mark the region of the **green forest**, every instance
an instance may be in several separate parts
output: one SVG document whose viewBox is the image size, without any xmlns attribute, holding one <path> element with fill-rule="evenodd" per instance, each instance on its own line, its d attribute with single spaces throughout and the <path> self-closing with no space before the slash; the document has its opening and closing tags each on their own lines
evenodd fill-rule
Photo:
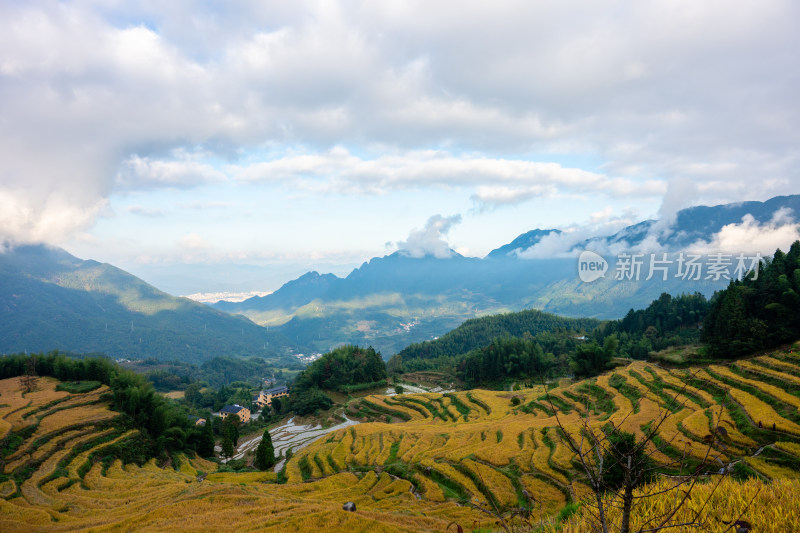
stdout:
<svg viewBox="0 0 800 533">
<path fill-rule="evenodd" d="M 504 337 L 512 337 L 535 336 L 540 333 L 556 331 L 567 331 L 577 333 L 591 331 L 601 323 L 599 320 L 586 318 L 570 318 L 547 313 L 537 310 L 525 310 L 519 312 L 499 314 L 467 320 L 458 327 L 435 340 L 410 345 L 395 355 L 402 363 L 402 368 L 407 371 L 430 369 L 429 364 L 416 362 L 422 360 L 433 360 L 444 357 L 449 358 L 465 354 L 475 349 L 487 346 L 496 339 Z M 398 362 L 390 363 L 390 365 L 398 366 Z"/>
<path fill-rule="evenodd" d="M 372 347 L 364 348 L 352 345 L 345 345 L 325 354 L 319 359 L 313 362 L 295 377 L 294 390 L 304 390 L 315 388 L 345 392 L 374 383 L 384 381 L 387 377 L 385 364 L 379 353 L 375 351 Z"/>
<path fill-rule="evenodd" d="M 697 343 L 701 341 L 703 321 L 711 304 L 701 293 L 687 294 L 674 297 L 665 293 L 643 310 L 630 310 L 623 319 L 602 322 L 590 319 L 572 319 L 532 310 L 493 316 L 471 320 L 437 340 L 410 346 L 392 358 L 387 365 L 391 373 L 436 371 L 452 374 L 463 382 L 466 387 L 501 387 L 509 380 L 537 381 L 563 375 L 592 376 L 611 368 L 613 358 L 646 359 L 649 353 L 669 347 Z"/>
<path fill-rule="evenodd" d="M 771 260 L 762 261 L 758 272 L 749 274 L 741 280 L 732 280 L 726 289 L 715 294 L 704 323 L 703 339 L 707 344 L 708 355 L 720 358 L 733 358 L 796 340 L 800 335 L 800 241 L 794 241 L 787 254 L 778 249 Z"/>
<path fill-rule="evenodd" d="M 330 408 L 333 403 L 321 390 L 329 390 L 347 393 L 359 390 L 385 385 L 387 376 L 386 366 L 379 353 L 371 347 L 365 349 L 354 345 L 345 345 L 325 354 L 296 376 L 292 390 L 291 407 L 299 416 Z"/>
<path fill-rule="evenodd" d="M 710 305 L 705 296 L 700 293 L 686 294 L 675 297 L 665 293 L 643 310 L 630 310 L 623 319 L 604 322 L 590 334 L 590 339 L 602 345 L 609 336 L 615 336 L 618 342 L 617 353 L 621 356 L 636 359 L 646 359 L 649 353 L 669 347 L 699 342 L 701 338 L 701 327 Z"/>
</svg>

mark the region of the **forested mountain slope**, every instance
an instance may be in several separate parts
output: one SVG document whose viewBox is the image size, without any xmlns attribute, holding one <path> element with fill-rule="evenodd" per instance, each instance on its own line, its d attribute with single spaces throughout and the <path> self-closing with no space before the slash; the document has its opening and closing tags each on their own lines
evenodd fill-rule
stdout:
<svg viewBox="0 0 800 533">
<path fill-rule="evenodd" d="M 60 249 L 38 246 L 19 246 L 0 254 L 0 353 L 60 350 L 85 353 L 101 352 L 115 358 L 148 358 L 178 359 L 198 363 L 219 355 L 259 355 L 277 358 L 283 356 L 289 343 L 279 334 L 268 331 L 242 316 L 233 316 L 187 299 L 174 297 L 111 265 L 79 259 Z"/>
</svg>

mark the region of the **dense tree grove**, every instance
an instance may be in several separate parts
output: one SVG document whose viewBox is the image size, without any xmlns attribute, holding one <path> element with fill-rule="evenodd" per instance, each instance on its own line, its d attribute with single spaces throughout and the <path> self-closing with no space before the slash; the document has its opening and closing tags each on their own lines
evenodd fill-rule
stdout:
<svg viewBox="0 0 800 533">
<path fill-rule="evenodd" d="M 611 335 L 604 339 L 603 346 L 594 341 L 579 345 L 572 356 L 572 366 L 575 376 L 580 377 L 588 377 L 600 374 L 609 368 L 608 366 L 615 354 L 619 343 L 615 336 Z"/>
<path fill-rule="evenodd" d="M 556 373 L 560 364 L 563 368 L 564 359 L 557 358 L 551 353 L 545 354 L 540 345 L 532 340 L 523 338 L 500 338 L 494 340 L 490 345 L 470 352 L 464 357 L 458 368 L 458 376 L 468 387 L 472 387 L 489 382 L 495 382 L 508 377 L 547 378 Z"/>
<path fill-rule="evenodd" d="M 618 351 L 619 355 L 638 359 L 646 359 L 649 352 L 661 350 L 668 347 L 699 341 L 701 336 L 700 326 L 711 305 L 702 293 L 686 294 L 675 297 L 664 293 L 643 310 L 630 310 L 623 319 L 607 321 L 593 331 L 590 337 L 599 344 L 603 344 L 606 338 L 613 335 L 619 342 Z"/>
<path fill-rule="evenodd" d="M 712 299 L 709 311 L 704 322 L 704 339 L 708 344 L 708 354 L 713 357 L 732 358 L 800 339 L 800 241 L 794 241 L 787 254 L 778 249 L 771 260 L 762 261 L 757 274 L 751 273 L 740 280 L 732 280 L 726 289 L 717 293 Z"/>
<path fill-rule="evenodd" d="M 228 461 L 232 458 L 235 452 L 235 448 L 233 443 L 231 439 L 228 435 L 224 435 L 222 439 L 220 444 L 221 450 L 221 455 Z"/>
<path fill-rule="evenodd" d="M 231 416 L 226 417 L 221 423 L 222 428 L 221 432 L 223 436 L 229 438 L 233 444 L 233 446 L 238 446 L 238 441 L 240 436 L 239 427 L 239 420 L 238 416 Z"/>
<path fill-rule="evenodd" d="M 228 385 L 235 381 L 245 382 L 251 384 L 259 384 L 262 376 L 275 375 L 276 379 L 280 381 L 284 378 L 280 371 L 275 368 L 275 363 L 258 357 L 251 357 L 247 358 L 222 356 L 214 358 L 201 364 L 194 377 L 198 380 L 206 382 L 213 387 Z M 280 365 L 295 370 L 300 370 L 304 367 L 297 361 L 290 363 L 283 363 Z"/>
<path fill-rule="evenodd" d="M 365 349 L 352 345 L 346 345 L 325 354 L 318 360 L 313 362 L 296 377 L 293 390 L 305 390 L 316 387 L 320 389 L 335 390 L 346 392 L 357 386 L 383 381 L 387 378 L 386 367 L 380 355 L 371 347 Z"/>
<path fill-rule="evenodd" d="M 95 357 L 81 359 L 71 358 L 57 352 L 30 356 L 21 354 L 0 357 L 0 379 L 24 375 L 29 360 L 34 359 L 36 373 L 41 376 L 51 376 L 63 381 L 98 381 L 110 387 L 113 394 L 112 408 L 124 414 L 121 423 L 138 429 L 141 435 L 142 455 L 153 457 L 166 452 L 186 450 L 208 452 L 208 436 L 203 434 L 203 429 L 194 427 L 190 422 L 185 411 L 176 404 L 158 394 L 144 376 L 122 369 L 108 359 Z"/>
<path fill-rule="evenodd" d="M 470 387 L 498 385 L 510 379 L 524 379 L 533 380 L 572 373 L 578 376 L 592 376 L 607 370 L 615 356 L 645 360 L 650 352 L 672 346 L 700 341 L 702 321 L 711 305 L 701 293 L 673 297 L 665 293 L 643 310 L 630 310 L 623 319 L 602 322 L 588 319 L 572 319 L 532 310 L 470 320 L 437 340 L 410 346 L 391 358 L 387 366 L 394 373 L 431 370 L 452 373 Z M 473 347 L 463 354 L 457 351 L 469 346 Z"/>
<path fill-rule="evenodd" d="M 347 345 L 333 350 L 311 364 L 296 377 L 289 402 L 290 407 L 297 415 L 304 415 L 331 408 L 333 404 L 329 397 L 323 393 L 322 389 L 347 392 L 386 383 L 386 367 L 380 355 L 371 347 L 365 349 L 352 345 Z"/>
<path fill-rule="evenodd" d="M 214 452 L 215 440 L 211 422 L 207 420 L 206 424 L 203 425 L 200 431 L 200 435 L 197 440 L 196 451 L 200 456 L 207 457 L 214 457 Z"/>
<path fill-rule="evenodd" d="M 317 387 L 311 387 L 311 388 L 299 390 L 293 390 L 290 402 L 291 409 L 298 415 L 302 416 L 316 413 L 321 410 L 325 410 L 330 409 L 333 405 L 332 400 Z"/>
<path fill-rule="evenodd" d="M 434 340 L 410 345 L 395 356 L 401 359 L 404 371 L 414 371 L 408 366 L 414 364 L 412 361 L 456 356 L 488 346 L 497 338 L 510 337 L 536 336 L 541 333 L 559 331 L 583 332 L 592 330 L 600 324 L 599 320 L 586 318 L 570 318 L 547 313 L 537 310 L 526 310 L 518 312 L 501 314 L 467 320 L 457 328 Z"/>
</svg>

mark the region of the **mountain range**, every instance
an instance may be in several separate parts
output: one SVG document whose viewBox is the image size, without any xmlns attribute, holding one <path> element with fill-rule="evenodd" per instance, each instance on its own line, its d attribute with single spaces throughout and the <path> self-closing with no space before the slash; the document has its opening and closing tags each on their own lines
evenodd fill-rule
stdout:
<svg viewBox="0 0 800 533">
<path fill-rule="evenodd" d="M 665 251 L 678 252 L 700 242 L 710 242 L 731 224 L 776 225 L 792 223 L 791 214 L 800 212 L 800 194 L 759 201 L 680 210 L 671 221 L 645 221 L 610 235 L 574 241 L 558 229 L 534 229 L 493 250 L 485 258 L 465 257 L 451 250 L 449 257 L 414 257 L 403 251 L 370 259 L 344 277 L 310 271 L 268 295 L 239 302 L 218 302 L 211 307 L 187 299 L 174 297 L 111 265 L 79 259 L 60 249 L 37 245 L 16 246 L 0 253 L 0 353 L 58 350 L 78 352 L 102 352 L 117 358 L 157 357 L 198 363 L 219 355 L 256 355 L 286 362 L 294 352 L 324 352 L 344 343 L 372 345 L 387 358 L 410 344 L 438 337 L 470 318 L 531 308 L 571 317 L 619 318 L 632 308 L 642 308 L 665 291 L 672 294 L 699 292 L 709 295 L 727 284 L 726 278 L 688 281 L 672 275 L 665 279 L 616 279 L 612 265 L 601 278 L 586 284 L 579 278 L 577 252 L 584 249 L 596 251 L 612 263 L 609 250 L 635 252 L 639 246 L 656 241 Z"/>
<path fill-rule="evenodd" d="M 116 358 L 137 359 L 155 357 L 200 362 L 221 355 L 260 355 L 278 360 L 288 356 L 289 342 L 277 332 L 267 330 L 244 317 L 231 315 L 185 298 L 174 297 L 111 265 L 78 259 L 61 249 L 38 245 L 25 245 L 0 253 L 0 324 L 0 353 L 31 352 L 58 350 L 80 353 L 101 352 Z"/>
<path fill-rule="evenodd" d="M 218 309 L 247 316 L 257 323 L 277 328 L 302 350 L 323 351 L 343 342 L 373 345 L 388 356 L 411 343 L 433 338 L 476 316 L 533 308 L 572 317 L 619 318 L 632 308 L 643 307 L 664 292 L 673 293 L 701 292 L 708 295 L 726 285 L 727 278 L 686 281 L 671 274 L 667 280 L 657 277 L 645 282 L 648 264 L 646 258 L 640 280 L 615 279 L 613 271 L 592 283 L 583 283 L 578 275 L 577 250 L 599 250 L 610 263 L 609 250 L 626 250 L 633 253 L 651 241 L 657 242 L 662 252 L 678 252 L 699 243 L 712 243 L 725 226 L 743 224 L 743 217 L 752 217 L 751 224 L 768 225 L 779 214 L 800 213 L 800 195 L 774 197 L 767 201 L 693 207 L 677 212 L 672 221 L 648 220 L 625 228 L 610 236 L 597 236 L 572 243 L 564 238 L 562 253 L 549 257 L 530 252 L 546 238 L 567 237 L 558 229 L 535 229 L 492 251 L 484 258 L 465 257 L 453 251 L 447 259 L 431 256 L 413 257 L 401 250 L 389 255 L 369 260 L 345 277 L 309 272 L 286 284 L 272 294 L 235 303 L 222 301 L 213 305 Z"/>
</svg>

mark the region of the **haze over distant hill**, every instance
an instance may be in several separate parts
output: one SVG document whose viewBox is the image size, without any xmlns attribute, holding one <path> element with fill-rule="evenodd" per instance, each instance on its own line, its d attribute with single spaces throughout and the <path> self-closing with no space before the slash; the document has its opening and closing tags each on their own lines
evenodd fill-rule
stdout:
<svg viewBox="0 0 800 533">
<path fill-rule="evenodd" d="M 176 298 L 111 265 L 81 260 L 60 249 L 41 246 L 19 246 L 0 254 L 0 353 L 46 351 L 55 349 L 78 352 L 103 352 L 112 357 L 138 358 L 153 357 L 198 362 L 222 355 L 256 355 L 283 357 L 289 344 L 279 333 L 268 331 L 241 316 L 233 316 L 185 298 Z"/>
<path fill-rule="evenodd" d="M 532 230 L 495 249 L 484 258 L 465 257 L 439 244 L 436 255 L 412 255 L 402 250 L 364 263 L 344 277 L 310 271 L 270 294 L 237 302 L 217 302 L 216 310 L 185 298 L 174 297 L 111 265 L 77 259 L 63 250 L 38 246 L 20 246 L 0 253 L 0 352 L 33 351 L 58 349 L 80 352 L 104 352 L 115 357 L 159 357 L 198 362 L 220 355 L 261 355 L 278 358 L 294 352 L 325 351 L 345 343 L 372 345 L 387 358 L 408 345 L 440 336 L 469 318 L 522 309 L 536 309 L 572 317 L 619 318 L 632 308 L 643 307 L 664 292 L 675 294 L 698 291 L 708 295 L 727 284 L 727 278 L 702 275 L 691 281 L 675 275 L 675 263 L 666 280 L 658 273 L 647 282 L 649 250 L 656 248 L 661 252 L 711 253 L 720 247 L 753 255 L 755 249 L 786 248 L 799 237 L 793 215 L 800 212 L 800 195 L 768 200 L 682 210 L 670 221 L 647 221 L 623 229 L 612 236 L 586 238 L 564 230 Z M 576 256 L 584 248 L 604 255 L 609 267 L 604 276 L 590 283 L 580 281 Z M 615 255 L 642 253 L 643 261 L 638 279 L 615 279 Z M 730 272 L 735 265 L 735 255 L 730 255 Z"/>
<path fill-rule="evenodd" d="M 674 255 L 666 281 L 659 272 L 647 282 L 649 251 L 706 254 L 724 249 L 748 254 L 748 267 L 752 261 L 754 245 L 764 245 L 770 254 L 779 246 L 788 247 L 798 230 L 793 215 L 800 214 L 800 194 L 757 202 L 695 207 L 678 211 L 673 220 L 645 221 L 608 236 L 588 237 L 552 229 L 535 229 L 494 250 L 482 259 L 463 256 L 451 250 L 449 257 L 427 255 L 415 258 L 401 250 L 385 257 L 371 259 L 345 277 L 310 272 L 286 284 L 272 294 L 235 303 L 222 301 L 214 305 L 219 309 L 248 316 L 257 323 L 276 327 L 301 349 L 325 351 L 340 343 L 372 344 L 388 356 L 411 343 L 433 338 L 455 327 L 465 319 L 500 312 L 532 308 L 574 317 L 619 318 L 632 308 L 643 307 L 664 292 L 675 294 L 698 291 L 708 295 L 727 284 L 727 278 L 709 279 L 704 272 L 698 280 L 677 277 Z M 609 262 L 609 273 L 596 281 L 584 284 L 578 276 L 577 254 L 584 249 L 596 251 Z M 621 253 L 645 255 L 639 278 L 615 280 L 614 257 Z"/>
</svg>

